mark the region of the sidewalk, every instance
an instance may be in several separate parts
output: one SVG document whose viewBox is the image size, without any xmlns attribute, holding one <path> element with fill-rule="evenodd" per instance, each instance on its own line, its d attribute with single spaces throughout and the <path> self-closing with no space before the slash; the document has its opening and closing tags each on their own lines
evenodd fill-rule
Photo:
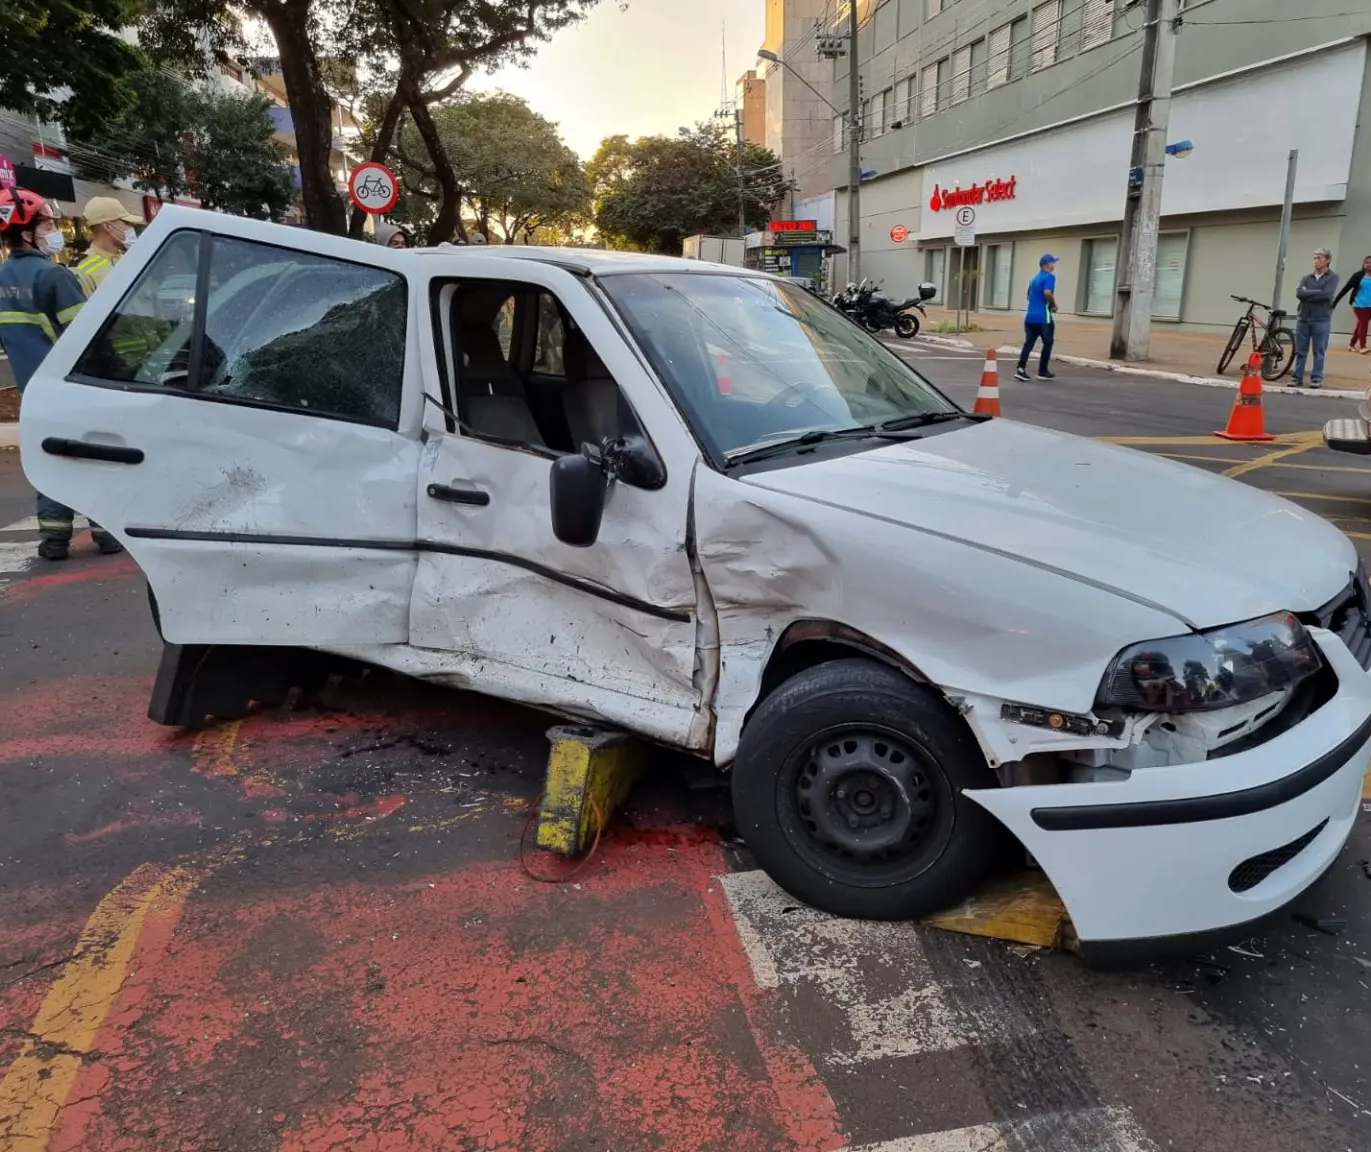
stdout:
<svg viewBox="0 0 1371 1152">
<path fill-rule="evenodd" d="M 1110 362 L 1109 354 L 1112 320 L 1074 315 L 1058 316 L 1054 356 L 1066 362 L 1086 361 L 1115 370 L 1133 371 L 1237 387 L 1250 345 L 1246 345 L 1222 377 L 1215 371 L 1227 334 L 1178 331 L 1170 324 L 1154 324 L 1151 337 L 1151 360 L 1137 363 Z M 1360 399 L 1371 385 L 1371 358 L 1347 351 L 1346 337 L 1335 334 L 1330 343 L 1322 391 L 1346 391 Z M 976 348 L 995 348 L 1001 356 L 1018 352 L 1023 343 L 1022 313 L 972 312 L 969 321 L 985 331 L 965 333 L 960 337 Z M 930 308 L 923 332 L 936 338 L 955 338 L 950 330 L 956 314 L 946 309 Z M 1275 385 L 1267 385 L 1268 390 L 1294 391 L 1289 374 Z M 946 334 L 936 331 L 943 324 L 949 325 Z"/>
</svg>

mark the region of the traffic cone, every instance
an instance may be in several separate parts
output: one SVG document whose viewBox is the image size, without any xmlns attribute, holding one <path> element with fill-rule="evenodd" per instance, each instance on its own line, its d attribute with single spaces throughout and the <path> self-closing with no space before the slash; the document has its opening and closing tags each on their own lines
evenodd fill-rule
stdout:
<svg viewBox="0 0 1371 1152">
<path fill-rule="evenodd" d="M 999 391 L 997 361 L 994 349 L 989 349 L 987 353 L 979 388 L 973 409 L 973 413 L 984 413 L 996 417 L 1002 416 Z"/>
<path fill-rule="evenodd" d="M 1254 351 L 1250 356 L 1245 370 L 1225 429 L 1215 431 L 1215 435 L 1231 441 L 1257 442 L 1274 440 L 1275 436 L 1266 432 L 1264 427 L 1263 392 L 1260 376 L 1262 357 Z"/>
<path fill-rule="evenodd" d="M 720 351 L 715 354 L 717 390 L 722 394 L 729 394 L 732 390 L 731 377 L 729 373 L 730 356 L 726 351 Z"/>
</svg>

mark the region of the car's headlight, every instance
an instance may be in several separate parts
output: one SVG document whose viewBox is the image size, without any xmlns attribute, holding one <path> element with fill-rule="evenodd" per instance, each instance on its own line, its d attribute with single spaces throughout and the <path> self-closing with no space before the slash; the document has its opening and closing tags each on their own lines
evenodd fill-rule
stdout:
<svg viewBox="0 0 1371 1152">
<path fill-rule="evenodd" d="M 1130 646 L 1113 659 L 1102 680 L 1097 703 L 1102 706 L 1154 712 L 1184 712 L 1222 709 L 1291 688 L 1321 667 L 1321 656 L 1303 624 L 1290 613 L 1283 613 L 1206 632 L 1177 636 Z"/>
</svg>

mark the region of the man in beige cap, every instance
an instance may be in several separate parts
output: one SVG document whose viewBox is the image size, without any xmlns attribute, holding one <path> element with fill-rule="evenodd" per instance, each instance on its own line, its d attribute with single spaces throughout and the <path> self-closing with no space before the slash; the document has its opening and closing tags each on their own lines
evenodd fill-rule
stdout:
<svg viewBox="0 0 1371 1152">
<path fill-rule="evenodd" d="M 87 253 L 77 265 L 75 271 L 88 298 L 93 294 L 136 237 L 132 226 L 140 223 L 139 218 L 128 211 L 120 201 L 111 197 L 93 197 L 88 202 L 83 213 L 86 224 L 92 235 L 91 245 Z"/>
</svg>

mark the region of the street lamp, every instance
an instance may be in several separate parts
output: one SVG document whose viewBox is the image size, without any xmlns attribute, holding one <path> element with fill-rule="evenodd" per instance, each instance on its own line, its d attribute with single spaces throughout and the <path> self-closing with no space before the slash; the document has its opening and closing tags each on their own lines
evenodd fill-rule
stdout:
<svg viewBox="0 0 1371 1152">
<path fill-rule="evenodd" d="M 860 162 L 860 140 L 861 132 L 858 108 L 858 83 L 856 49 L 857 43 L 857 16 L 855 3 L 850 6 L 849 59 L 849 108 L 845 113 L 797 71 L 790 69 L 791 74 L 836 115 L 842 120 L 848 134 L 849 169 L 848 184 L 848 280 L 860 278 L 860 187 L 863 177 Z M 759 49 L 757 58 L 779 67 L 786 64 L 776 52 L 766 49 Z"/>
</svg>

